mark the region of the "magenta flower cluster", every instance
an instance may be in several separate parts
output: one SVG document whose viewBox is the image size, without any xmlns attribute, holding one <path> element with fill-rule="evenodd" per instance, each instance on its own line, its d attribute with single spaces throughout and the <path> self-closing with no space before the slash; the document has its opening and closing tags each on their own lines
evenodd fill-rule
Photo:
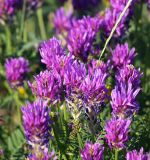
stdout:
<svg viewBox="0 0 150 160">
<path fill-rule="evenodd" d="M 14 86 L 22 84 L 23 81 L 26 75 L 29 71 L 29 64 L 28 60 L 24 59 L 26 58 L 20 57 L 18 58 L 11 58 L 6 60 L 5 67 L 6 73 L 6 77 L 11 86 Z"/>
<path fill-rule="evenodd" d="M 28 141 L 29 145 L 31 145 L 33 149 L 35 149 L 37 144 L 41 149 L 44 145 L 45 148 L 48 144 L 48 143 L 50 136 L 50 132 L 51 128 L 50 126 L 51 122 L 50 117 L 49 115 L 50 111 L 47 106 L 47 102 L 42 100 L 43 99 L 38 99 L 37 101 L 32 104 L 30 104 L 30 103 L 23 107 L 22 106 L 23 120 L 23 124 L 26 137 Z"/>
<path fill-rule="evenodd" d="M 81 150 L 81 156 L 82 160 L 103 160 L 103 156 L 104 148 L 100 143 L 90 144 L 92 143 L 86 143 L 85 148 Z"/>
<path fill-rule="evenodd" d="M 143 148 L 141 148 L 139 152 L 136 150 L 131 151 L 127 153 L 126 158 L 126 160 L 150 160 L 150 154 L 148 153 L 144 153 Z"/>
<path fill-rule="evenodd" d="M 72 27 L 69 32 L 68 37 L 68 49 L 70 52 L 70 53 L 74 55 L 80 59 L 84 61 L 87 61 L 88 56 L 90 53 L 95 54 L 95 51 L 92 45 L 95 39 L 100 27 L 101 23 L 100 19 L 97 17 L 92 18 L 90 17 L 84 17 L 83 19 L 75 21 Z"/>
<path fill-rule="evenodd" d="M 132 116 L 132 114 L 138 111 L 139 107 L 139 105 L 136 99 L 137 96 L 141 89 L 140 86 L 140 80 L 142 76 L 142 74 L 140 71 L 140 69 L 136 69 L 132 64 L 136 55 L 135 49 L 134 48 L 130 50 L 127 43 L 126 43 L 122 45 L 117 45 L 116 47 L 112 52 L 112 64 L 116 73 L 116 77 L 115 75 L 116 81 L 116 85 L 114 89 L 112 90 L 111 97 L 112 100 L 111 103 L 113 111 L 114 114 L 120 117 Z"/>
<path fill-rule="evenodd" d="M 126 143 L 128 139 L 129 127 L 131 123 L 132 122 L 128 119 L 124 119 L 118 118 L 120 119 L 113 118 L 107 122 L 105 127 L 106 133 L 106 137 L 108 144 L 110 148 L 121 149 L 125 147 L 125 143 Z"/>
<path fill-rule="evenodd" d="M 110 0 L 110 8 L 106 9 L 105 16 L 104 14 L 104 19 L 103 26 L 106 36 L 110 36 L 109 35 L 112 29 L 117 21 L 119 17 L 126 5 L 128 1 L 129 0 Z M 133 0 L 130 6 L 127 10 L 125 14 L 121 20 L 121 21 L 117 27 L 114 35 L 115 38 L 119 37 L 124 35 L 128 27 L 129 23 L 130 20 L 133 12 L 135 0 L 134 2 Z"/>
</svg>

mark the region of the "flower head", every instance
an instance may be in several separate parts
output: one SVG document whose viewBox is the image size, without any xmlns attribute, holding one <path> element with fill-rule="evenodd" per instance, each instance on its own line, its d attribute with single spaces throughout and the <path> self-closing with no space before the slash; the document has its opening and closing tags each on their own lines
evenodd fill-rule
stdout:
<svg viewBox="0 0 150 160">
<path fill-rule="evenodd" d="M 121 13 L 120 11 L 111 9 L 107 9 L 105 12 L 105 14 L 103 20 L 103 26 L 105 34 L 108 37 L 109 36 L 113 28 L 119 17 Z M 117 38 L 123 35 L 124 35 L 125 32 L 128 26 L 128 10 L 125 15 L 122 17 L 121 21 L 118 25 L 114 34 L 114 37 Z"/>
<path fill-rule="evenodd" d="M 29 86 L 31 87 L 32 91 L 36 96 L 50 99 L 50 101 L 55 103 L 56 101 L 61 100 L 62 96 L 63 88 L 62 84 L 62 80 L 60 76 L 56 70 L 54 72 L 54 69 L 52 73 L 52 71 L 45 70 L 47 71 L 41 72 L 39 72 L 41 73 L 33 78 L 35 78 L 35 82 L 31 83 L 29 81 Z"/>
<path fill-rule="evenodd" d="M 127 43 L 120 45 L 119 43 L 113 51 L 112 49 L 112 60 L 113 66 L 117 68 L 121 68 L 129 64 L 132 64 L 134 59 L 136 55 L 135 48 L 133 48 L 130 50 L 129 51 L 129 47 Z"/>
<path fill-rule="evenodd" d="M 106 133 L 106 139 L 110 148 L 121 149 L 123 149 L 125 146 L 126 141 L 127 143 L 128 137 L 129 127 L 131 123 L 132 122 L 128 119 L 124 119 L 118 118 L 120 119 L 113 118 L 111 119 L 107 122 L 105 127 Z"/>
<path fill-rule="evenodd" d="M 142 147 L 139 152 L 135 150 L 128 152 L 126 156 L 126 160 L 150 160 L 150 154 L 146 153 L 145 154 Z"/>
<path fill-rule="evenodd" d="M 0 22 L 4 21 L 11 18 L 14 14 L 14 13 L 16 10 L 21 8 L 23 3 L 23 1 L 21 0 L 0 0 Z"/>
<path fill-rule="evenodd" d="M 28 71 L 29 73 L 29 64 L 28 60 L 24 59 L 26 58 L 20 57 L 18 58 L 13 58 L 7 59 L 5 65 L 6 75 L 7 79 L 12 86 L 18 85 L 21 84 L 25 77 L 27 73 Z"/>
<path fill-rule="evenodd" d="M 57 33 L 61 33 L 67 31 L 71 28 L 72 24 L 71 19 L 71 14 L 66 14 L 64 8 L 62 7 L 56 11 L 53 22 L 56 32 Z"/>
<path fill-rule="evenodd" d="M 81 156 L 82 160 L 103 160 L 103 156 L 104 148 L 100 143 L 90 144 L 92 143 L 86 143 L 85 147 L 82 151 L 81 149 Z"/>
<path fill-rule="evenodd" d="M 123 83 L 130 84 L 128 83 L 132 84 L 133 88 L 135 88 L 135 89 L 139 87 L 141 82 L 142 72 L 141 74 L 140 69 L 136 69 L 133 65 L 128 65 L 126 66 L 121 69 L 119 69 L 116 75 L 117 84 L 118 83 Z"/>
<path fill-rule="evenodd" d="M 98 17 L 90 18 L 92 17 L 84 17 L 83 19 L 75 21 L 73 26 L 69 32 L 68 39 L 68 48 L 71 54 L 72 54 L 84 61 L 88 61 L 87 60 L 89 53 L 93 53 L 93 47 L 92 45 L 96 37 L 96 35 L 99 30 L 99 28 L 101 24 L 101 22 Z"/>
<path fill-rule="evenodd" d="M 26 106 L 22 107 L 23 121 L 24 130 L 26 138 L 27 138 L 28 142 L 32 147 L 32 148 L 36 150 L 38 147 L 38 149 L 40 148 L 47 147 L 50 136 L 50 132 L 51 128 L 50 126 L 51 122 L 49 114 L 50 111 L 47 106 L 47 102 L 42 100 L 43 99 L 38 99 L 36 102 L 27 104 Z"/>
<path fill-rule="evenodd" d="M 90 107 L 92 109 L 96 108 L 97 105 L 98 109 L 104 102 L 108 97 L 107 92 L 108 94 L 108 91 L 105 84 L 105 81 L 107 77 L 107 74 L 102 72 L 100 69 L 97 69 L 93 74 L 93 75 L 88 74 L 84 79 L 81 84 L 79 88 L 79 89 L 83 95 L 83 101 L 84 106 Z"/>
<path fill-rule="evenodd" d="M 42 43 L 41 43 L 40 47 L 39 51 L 40 49 L 40 54 L 42 58 L 41 62 L 45 64 L 46 64 L 46 65 L 48 69 L 52 69 L 54 66 L 55 68 L 54 64 L 56 60 L 57 56 L 61 56 L 65 55 L 64 51 L 61 45 L 61 42 L 55 38 L 54 37 L 49 40 Z"/>
<path fill-rule="evenodd" d="M 135 91 L 135 88 L 134 90 L 131 83 L 127 84 L 129 85 L 122 83 L 120 85 L 116 85 L 115 87 L 116 88 L 112 90 L 111 97 L 112 101 L 111 99 L 111 105 L 113 110 L 113 114 L 119 116 L 119 117 L 123 117 L 131 115 L 135 112 L 138 111 L 139 107 L 139 105 L 137 101 L 136 102 L 136 97 L 141 89 L 138 87 Z"/>
</svg>

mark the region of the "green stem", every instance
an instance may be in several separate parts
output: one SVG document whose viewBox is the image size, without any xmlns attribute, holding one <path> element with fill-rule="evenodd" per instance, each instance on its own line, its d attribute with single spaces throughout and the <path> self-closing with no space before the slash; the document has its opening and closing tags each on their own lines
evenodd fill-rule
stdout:
<svg viewBox="0 0 150 160">
<path fill-rule="evenodd" d="M 108 44 L 112 37 L 115 31 L 123 17 L 129 7 L 133 0 L 129 0 L 124 9 L 117 20 L 108 38 L 107 39 L 103 49 L 99 58 L 99 60 L 100 60 L 104 53 Z"/>
<path fill-rule="evenodd" d="M 115 150 L 115 160 L 118 160 L 119 151 L 116 149 Z"/>
<path fill-rule="evenodd" d="M 17 92 L 15 93 L 14 94 L 14 99 L 16 102 L 17 106 L 17 110 L 19 123 L 20 125 L 22 122 L 21 113 L 21 109 L 20 109 L 23 104 L 22 103 L 19 98 L 19 96 Z"/>
<path fill-rule="evenodd" d="M 11 33 L 10 29 L 8 25 L 5 26 L 6 38 L 6 50 L 8 55 L 12 54 L 12 48 L 11 37 Z"/>
<path fill-rule="evenodd" d="M 20 34 L 20 38 L 22 41 L 22 37 L 24 34 L 25 20 L 26 4 L 26 0 L 24 0 L 23 3 L 23 7 L 22 11 L 21 22 Z"/>
<path fill-rule="evenodd" d="M 27 22 L 25 20 L 24 24 L 25 22 L 24 26 L 23 37 L 23 42 L 26 43 L 28 38 L 26 37 L 28 37 L 27 34 L 27 30 L 26 25 L 27 27 Z"/>
<path fill-rule="evenodd" d="M 82 139 L 79 132 L 78 131 L 77 136 L 80 149 L 81 148 L 83 148 L 83 144 Z"/>
<path fill-rule="evenodd" d="M 40 31 L 41 37 L 42 39 L 46 39 L 46 32 L 43 18 L 43 11 L 41 7 L 37 9 L 37 14 L 38 20 Z"/>
</svg>

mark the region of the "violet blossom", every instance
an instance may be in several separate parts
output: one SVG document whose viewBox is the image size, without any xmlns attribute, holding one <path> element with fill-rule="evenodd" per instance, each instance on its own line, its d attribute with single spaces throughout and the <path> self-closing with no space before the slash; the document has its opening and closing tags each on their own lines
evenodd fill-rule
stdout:
<svg viewBox="0 0 150 160">
<path fill-rule="evenodd" d="M 110 148 L 121 149 L 123 149 L 125 146 L 125 144 L 128 140 L 129 127 L 131 123 L 132 122 L 128 119 L 124 119 L 118 118 L 120 119 L 113 118 L 111 119 L 107 122 L 105 127 L 106 133 L 106 139 L 108 144 Z"/>
<path fill-rule="evenodd" d="M 82 160 L 103 160 L 103 156 L 104 148 L 100 143 L 93 143 L 95 144 L 90 143 L 86 143 L 85 146 L 85 148 L 81 150 L 81 156 Z"/>
<path fill-rule="evenodd" d="M 6 77 L 11 86 L 14 86 L 22 84 L 23 81 L 27 73 L 28 71 L 29 73 L 29 64 L 28 60 L 24 59 L 26 58 L 20 57 L 18 58 L 11 58 L 6 60 L 5 67 L 6 73 Z"/>
<path fill-rule="evenodd" d="M 142 147 L 139 152 L 137 150 L 129 151 L 126 156 L 126 160 L 150 160 L 150 154 L 148 153 L 144 153 L 144 151 Z"/>
</svg>

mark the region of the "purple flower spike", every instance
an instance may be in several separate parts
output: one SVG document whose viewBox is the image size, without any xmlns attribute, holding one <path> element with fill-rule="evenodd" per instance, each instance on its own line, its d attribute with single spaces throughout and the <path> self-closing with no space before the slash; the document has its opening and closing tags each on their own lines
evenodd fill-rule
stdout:
<svg viewBox="0 0 150 160">
<path fill-rule="evenodd" d="M 54 61 L 55 63 L 56 56 L 60 56 L 65 55 L 64 51 L 61 45 L 60 41 L 53 37 L 54 38 L 52 38 L 49 40 L 42 43 L 41 43 L 40 47 L 39 51 L 40 49 L 40 54 L 42 58 L 41 62 L 45 64 L 46 64 L 46 65 L 48 69 L 52 69 L 53 67 Z"/>
<path fill-rule="evenodd" d="M 136 69 L 133 65 L 128 65 L 122 68 L 123 69 L 118 70 L 118 72 L 116 76 L 116 78 L 118 85 L 119 83 L 123 83 L 130 84 L 128 83 L 132 84 L 133 88 L 135 88 L 135 89 L 139 87 L 141 82 L 141 80 L 140 80 L 143 74 L 140 72 L 140 69 Z"/>
<path fill-rule="evenodd" d="M 17 9 L 20 9 L 22 7 L 23 1 L 21 0 L 1 0 L 0 3 L 0 23 L 6 20 L 11 19 Z"/>
<path fill-rule="evenodd" d="M 82 160 L 103 160 L 103 156 L 104 148 L 100 143 L 90 144 L 92 143 L 86 143 L 85 147 L 82 151 L 81 149 L 81 156 Z"/>
<path fill-rule="evenodd" d="M 91 60 L 89 64 L 88 65 L 88 73 L 91 75 L 93 75 L 96 69 L 99 69 L 103 72 L 101 73 L 105 73 L 108 72 L 109 62 L 107 63 L 102 62 L 104 61 L 95 60 Z"/>
<path fill-rule="evenodd" d="M 28 141 L 29 145 L 31 145 L 33 150 L 40 149 L 40 148 L 42 149 L 47 147 L 50 136 L 50 132 L 51 128 L 50 126 L 51 122 L 49 114 L 50 111 L 47 106 L 47 102 L 42 100 L 43 99 L 38 99 L 37 101 L 31 104 L 30 103 L 28 104 L 24 107 L 22 107 L 23 121 L 23 123 L 25 135 Z"/>
<path fill-rule="evenodd" d="M 75 21 L 73 26 L 69 33 L 68 38 L 68 48 L 71 54 L 75 55 L 78 58 L 84 61 L 88 61 L 87 60 L 89 53 L 95 54 L 93 52 L 93 47 L 92 45 L 96 37 L 97 32 L 98 33 L 101 23 L 101 22 L 98 17 L 90 18 L 92 17 L 84 17 L 83 19 L 76 21 Z"/>
<path fill-rule="evenodd" d="M 29 73 L 29 64 L 28 60 L 24 59 L 26 58 L 20 57 L 18 58 L 13 58 L 7 59 L 5 65 L 6 75 L 7 79 L 11 86 L 14 86 L 22 84 L 23 81 L 27 73 L 28 71 Z"/>
<path fill-rule="evenodd" d="M 118 44 L 114 50 L 112 50 L 112 62 L 114 67 L 117 68 L 121 68 L 129 64 L 132 64 L 134 59 L 136 55 L 135 48 L 132 48 L 130 51 L 129 48 L 128 43 L 124 43 L 126 44 L 120 45 Z"/>
<path fill-rule="evenodd" d="M 64 78 L 64 82 L 66 86 L 67 99 L 68 98 L 73 96 L 74 98 L 74 94 L 78 93 L 79 87 L 81 84 L 83 80 L 86 76 L 86 69 L 84 64 L 82 63 L 77 62 L 79 61 L 74 61 L 74 62 L 69 64 L 65 71 Z"/>
<path fill-rule="evenodd" d="M 98 109 L 104 102 L 108 97 L 108 91 L 105 84 L 105 81 L 107 77 L 107 74 L 102 72 L 100 69 L 98 69 L 92 74 L 94 75 L 87 75 L 86 77 L 81 84 L 79 88 L 83 94 L 83 99 L 85 106 L 92 108 L 90 107 L 94 108 L 92 109 L 96 108 L 97 105 Z"/>
<path fill-rule="evenodd" d="M 107 9 L 104 16 L 103 25 L 104 30 L 107 37 L 109 36 L 112 30 L 112 29 L 117 21 L 121 13 L 121 12 L 116 11 L 118 10 Z M 122 36 L 122 34 L 123 36 L 128 26 L 128 17 L 127 19 L 128 15 L 128 12 L 126 12 L 126 13 L 123 17 L 121 21 L 116 29 L 115 34 L 114 32 L 114 37 L 117 38 Z"/>
<path fill-rule="evenodd" d="M 50 99 L 50 101 L 54 103 L 60 100 L 61 100 L 61 95 L 63 91 L 62 88 L 62 81 L 60 76 L 57 71 L 55 71 L 51 72 L 47 70 L 43 72 L 39 72 L 41 73 L 33 78 L 35 78 L 35 82 L 31 83 L 29 81 L 29 86 L 31 87 L 32 91 L 36 96 Z"/>
<path fill-rule="evenodd" d="M 57 34 L 60 33 L 67 31 L 71 28 L 71 22 L 72 24 L 71 19 L 71 14 L 68 14 L 68 16 L 65 12 L 64 8 L 62 7 L 56 11 L 53 22 L 54 24 L 55 29 Z"/>
<path fill-rule="evenodd" d="M 111 96 L 112 102 L 111 100 L 111 105 L 113 110 L 113 114 L 116 115 L 120 117 L 124 117 L 132 115 L 133 113 L 138 111 L 139 107 L 139 105 L 137 101 L 136 102 L 136 97 L 141 89 L 139 88 L 136 89 L 136 90 L 132 88 L 132 84 L 128 84 L 128 85 L 121 83 L 121 84 L 116 86 L 115 89 L 112 90 Z"/>
<path fill-rule="evenodd" d="M 123 149 L 125 146 L 126 141 L 127 143 L 128 137 L 129 127 L 131 123 L 132 122 L 128 119 L 124 119 L 118 118 L 120 119 L 113 118 L 107 122 L 105 127 L 106 133 L 106 139 L 110 148 L 121 149 Z"/>
<path fill-rule="evenodd" d="M 148 153 L 144 153 L 143 148 L 141 148 L 139 152 L 135 150 L 128 152 L 126 156 L 126 160 L 150 160 L 150 154 Z"/>
</svg>

